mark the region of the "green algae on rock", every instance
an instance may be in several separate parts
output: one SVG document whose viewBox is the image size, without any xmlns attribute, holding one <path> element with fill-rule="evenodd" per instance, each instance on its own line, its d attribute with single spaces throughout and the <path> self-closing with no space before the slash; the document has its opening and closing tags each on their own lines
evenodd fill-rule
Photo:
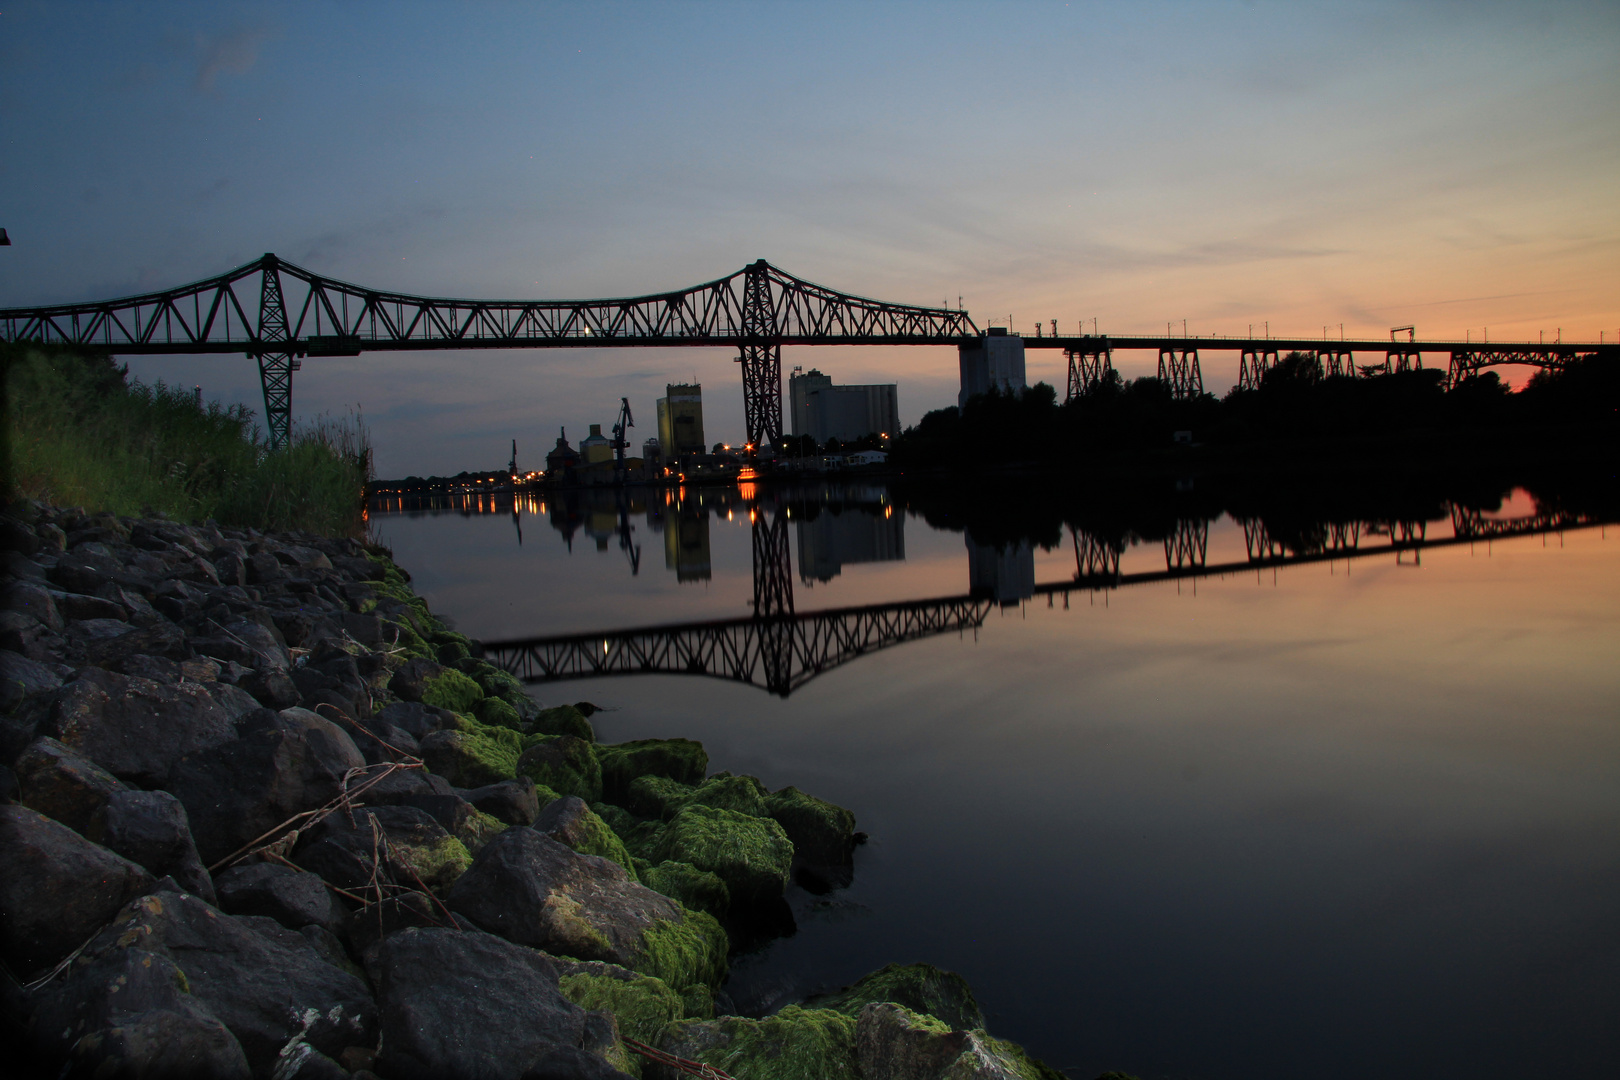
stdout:
<svg viewBox="0 0 1620 1080">
<path fill-rule="evenodd" d="M 1063 1080 L 1062 1074 L 1032 1058 L 1018 1045 L 992 1037 L 981 1029 L 957 1030 L 931 1016 L 915 1012 L 893 1002 L 873 1002 L 861 1008 L 856 1025 L 856 1056 L 864 1077 L 924 1077 L 947 1080 Z"/>
<path fill-rule="evenodd" d="M 661 776 L 641 776 L 632 781 L 627 791 L 627 806 L 635 813 L 648 818 L 671 818 L 685 806 L 698 805 L 730 810 L 755 817 L 766 817 L 765 788 L 758 778 L 721 773 L 693 787 Z"/>
<path fill-rule="evenodd" d="M 483 699 L 484 693 L 475 681 L 453 668 L 445 668 L 442 672 L 425 683 L 422 698 L 424 704 L 458 713 L 469 713 L 477 703 Z"/>
<path fill-rule="evenodd" d="M 700 870 L 711 872 L 724 881 L 734 902 L 741 903 L 783 895 L 793 860 L 793 846 L 779 825 L 768 819 L 753 817 L 730 810 L 694 805 L 681 809 L 660 831 L 649 859 L 686 863 Z"/>
<path fill-rule="evenodd" d="M 444 730 L 431 733 L 421 742 L 421 755 L 429 769 L 458 787 L 473 788 L 514 778 L 524 747 L 524 737 L 507 729 L 484 725 L 458 713 L 455 730 Z"/>
<path fill-rule="evenodd" d="M 661 979 L 603 963 L 576 963 L 565 965 L 573 971 L 560 975 L 559 986 L 564 997 L 585 1009 L 611 1012 L 616 1018 L 620 1034 L 651 1044 L 655 1042 L 668 1024 L 685 1017 L 683 998 Z"/>
<path fill-rule="evenodd" d="M 789 786 L 764 798 L 763 812 L 783 828 L 801 859 L 824 863 L 836 863 L 848 858 L 853 848 L 855 816 L 848 810 Z"/>
<path fill-rule="evenodd" d="M 486 697 L 475 704 L 474 713 L 480 722 L 488 726 L 497 726 L 515 730 L 521 730 L 521 721 L 517 710 L 505 700 L 497 697 Z"/>
<path fill-rule="evenodd" d="M 617 833 L 582 800 L 575 796 L 565 796 L 548 804 L 530 827 L 563 843 L 578 853 L 599 856 L 611 860 L 624 868 L 634 881 L 640 880 L 632 857 Z"/>
<path fill-rule="evenodd" d="M 679 921 L 659 921 L 643 934 L 641 952 L 632 966 L 634 970 L 662 979 L 666 984 L 683 989 L 693 985 L 701 985 L 712 989 L 719 988 L 728 971 L 729 938 L 716 919 L 706 913 L 689 909 L 675 901 L 683 916 Z"/>
<path fill-rule="evenodd" d="M 726 884 L 714 873 L 701 870 L 687 863 L 666 860 L 655 865 L 645 864 L 640 874 L 642 882 L 659 893 L 677 900 L 690 908 L 707 912 L 717 918 L 724 918 L 730 907 L 730 895 Z"/>
<path fill-rule="evenodd" d="M 656 1046 L 665 1052 L 711 1065 L 748 1080 L 862 1080 L 855 1049 L 856 1019 L 840 1012 L 789 1005 L 773 1016 L 762 1019 L 723 1016 L 714 1020 L 677 1021 L 667 1028 Z"/>
<path fill-rule="evenodd" d="M 516 763 L 516 771 L 562 795 L 575 795 L 588 803 L 600 800 L 602 795 L 602 770 L 593 744 L 574 736 L 529 736 L 524 740 L 526 748 Z"/>
<path fill-rule="evenodd" d="M 537 711 L 533 720 L 526 725 L 526 729 L 530 734 L 551 735 L 571 735 L 592 743 L 596 741 L 595 730 L 583 713 L 570 704 Z"/>
<path fill-rule="evenodd" d="M 915 1012 L 931 1016 L 956 1030 L 983 1029 L 986 1021 L 968 983 L 961 975 L 924 963 L 906 965 L 891 964 L 867 975 L 853 984 L 834 993 L 810 998 L 805 1005 L 834 1010 L 856 1017 L 865 1005 L 876 1002 L 895 1002 Z"/>
<path fill-rule="evenodd" d="M 476 855 L 490 840 L 510 826 L 506 823 L 482 811 L 475 811 L 454 834 L 464 845 L 471 855 Z"/>
<path fill-rule="evenodd" d="M 645 739 L 597 747 L 602 771 L 603 797 L 609 802 L 622 805 L 627 795 L 629 783 L 637 777 L 648 775 L 664 776 L 684 784 L 694 785 L 702 781 L 708 769 L 708 757 L 701 743 L 686 739 Z"/>
</svg>

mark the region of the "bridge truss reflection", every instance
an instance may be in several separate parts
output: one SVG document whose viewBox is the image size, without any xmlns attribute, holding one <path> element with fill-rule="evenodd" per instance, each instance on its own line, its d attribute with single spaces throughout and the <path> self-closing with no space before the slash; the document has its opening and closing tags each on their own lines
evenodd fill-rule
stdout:
<svg viewBox="0 0 1620 1080">
<path fill-rule="evenodd" d="M 1604 525 L 1610 520 L 1583 513 L 1554 510 L 1516 518 L 1495 518 L 1454 504 L 1450 509 L 1451 535 L 1431 538 L 1427 519 L 1321 522 L 1290 530 L 1287 542 L 1276 537 L 1261 518 L 1237 518 L 1245 537 L 1246 559 L 1207 562 L 1209 519 L 1179 518 L 1163 538 L 1165 569 L 1120 572 L 1124 541 L 1097 536 L 1071 526 L 1076 571 L 1070 580 L 1036 584 L 1031 573 L 1013 594 L 979 586 L 967 595 L 800 612 L 795 610 L 786 513 L 757 505 L 750 508 L 754 585 L 752 614 L 743 618 L 652 626 L 484 643 L 485 658 L 529 683 L 642 674 L 700 675 L 753 685 L 785 698 L 816 677 L 860 657 L 909 642 L 945 634 L 979 630 L 989 612 L 1045 594 L 1051 607 L 1059 595 L 1068 608 L 1071 594 L 1325 562 L 1391 556 L 1419 560 L 1422 551 Z"/>
</svg>

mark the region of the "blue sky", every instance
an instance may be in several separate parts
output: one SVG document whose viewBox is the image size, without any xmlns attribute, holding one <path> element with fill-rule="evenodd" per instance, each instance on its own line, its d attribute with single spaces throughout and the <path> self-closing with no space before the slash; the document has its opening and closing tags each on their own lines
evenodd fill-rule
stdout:
<svg viewBox="0 0 1620 1080">
<path fill-rule="evenodd" d="M 1619 5 L 1156 3 L 352 4 L 0 3 L 0 218 L 15 246 L 0 250 L 0 306 L 104 298 L 203 278 L 267 252 L 364 285 L 437 295 L 564 298 L 639 294 L 708 281 L 757 258 L 838 289 L 910 303 L 962 299 L 980 323 L 1096 319 L 1105 332 L 1151 331 L 1184 318 L 1193 332 L 1236 332 L 1268 320 L 1274 332 L 1378 334 L 1408 322 L 1430 337 L 1489 327 L 1493 337 L 1620 335 Z M 701 378 L 712 438 L 742 435 L 740 375 L 724 350 L 388 354 L 306 362 L 293 391 L 299 416 L 363 407 L 384 475 L 490 467 L 504 461 L 511 437 L 533 464 L 563 426 L 606 423 L 625 394 L 651 434 L 652 402 L 665 382 Z M 848 381 L 898 381 L 904 421 L 955 401 L 954 350 L 798 350 L 784 358 Z M 136 359 L 134 371 L 258 405 L 256 374 L 246 358 Z M 1212 390 L 1235 378 L 1236 357 L 1205 360 Z M 1058 359 L 1038 354 L 1031 376 L 1059 380 Z M 1151 357 L 1121 357 L 1127 376 L 1147 370 Z"/>
</svg>

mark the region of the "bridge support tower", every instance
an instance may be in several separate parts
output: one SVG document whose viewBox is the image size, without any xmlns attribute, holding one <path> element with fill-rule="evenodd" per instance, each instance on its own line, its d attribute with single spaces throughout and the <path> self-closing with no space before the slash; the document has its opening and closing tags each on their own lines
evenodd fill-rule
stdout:
<svg viewBox="0 0 1620 1080">
<path fill-rule="evenodd" d="M 1318 350 L 1318 365 L 1324 377 L 1333 377 L 1344 376 L 1354 378 L 1357 373 L 1352 352 L 1339 349 L 1327 348 Z"/>
<path fill-rule="evenodd" d="M 1240 362 L 1240 369 L 1237 388 L 1241 390 L 1253 390 L 1258 389 L 1264 376 L 1278 361 L 1277 350 L 1269 348 L 1247 348 L 1242 351 Z"/>
<path fill-rule="evenodd" d="M 1161 348 L 1159 352 L 1158 378 L 1169 386 L 1175 399 L 1180 400 L 1191 399 L 1202 395 L 1204 391 L 1197 349 Z"/>
<path fill-rule="evenodd" d="M 292 375 L 301 365 L 291 352 L 261 352 L 256 355 L 261 381 L 267 432 L 272 450 L 281 450 L 290 440 Z M 279 269 L 272 256 L 266 255 L 262 276 L 259 321 L 259 336 L 261 343 L 287 342 L 289 337 Z"/>
<path fill-rule="evenodd" d="M 1066 349 L 1068 364 L 1068 383 L 1065 401 L 1072 401 L 1089 392 L 1112 375 L 1111 349 L 1105 340 L 1093 346 L 1089 345 L 1078 349 Z"/>
<path fill-rule="evenodd" d="M 768 441 L 773 447 L 779 446 L 782 436 L 781 378 L 781 349 L 775 309 L 771 299 L 771 287 L 768 264 L 762 259 L 745 270 L 743 310 L 743 328 L 745 340 L 737 360 L 742 366 L 747 442 L 755 452 Z"/>
</svg>

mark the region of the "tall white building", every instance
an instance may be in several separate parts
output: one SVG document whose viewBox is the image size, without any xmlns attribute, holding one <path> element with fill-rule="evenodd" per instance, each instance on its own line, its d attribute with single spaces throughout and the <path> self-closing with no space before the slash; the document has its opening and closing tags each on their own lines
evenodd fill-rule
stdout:
<svg viewBox="0 0 1620 1080">
<path fill-rule="evenodd" d="M 962 408 L 971 397 L 986 393 L 993 387 L 1003 392 L 1017 393 L 1026 388 L 1024 344 L 1022 337 L 1008 334 L 1006 328 L 992 327 L 976 343 L 959 345 L 960 383 L 958 406 Z"/>
<path fill-rule="evenodd" d="M 897 384 L 835 385 L 830 377 L 815 369 L 805 372 L 796 369 L 789 377 L 789 400 L 791 432 L 794 436 L 810 435 L 820 444 L 836 437 L 841 444 L 873 433 L 892 436 L 898 434 Z"/>
</svg>

